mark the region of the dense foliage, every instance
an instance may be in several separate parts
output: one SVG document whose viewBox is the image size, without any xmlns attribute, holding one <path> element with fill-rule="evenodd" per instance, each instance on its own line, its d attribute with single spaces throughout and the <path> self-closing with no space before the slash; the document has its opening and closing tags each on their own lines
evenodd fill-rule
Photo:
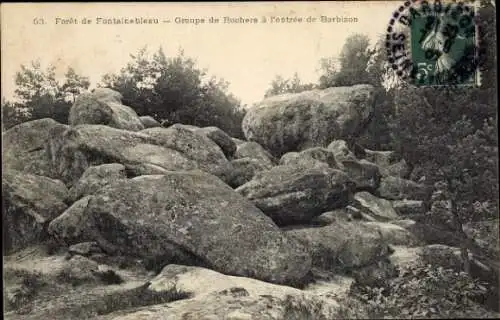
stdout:
<svg viewBox="0 0 500 320">
<path fill-rule="evenodd" d="M 292 79 L 286 79 L 279 75 L 276 76 L 271 83 L 271 88 L 267 90 L 264 97 L 268 97 L 288 93 L 298 93 L 304 91 L 310 90 L 316 88 L 316 85 L 312 84 L 304 84 L 300 79 L 297 73 L 295 73 Z"/>
<path fill-rule="evenodd" d="M 52 118 L 61 123 L 68 123 L 69 110 L 76 96 L 89 88 L 90 83 L 88 78 L 77 74 L 74 69 L 70 67 L 67 71 L 62 82 L 56 79 L 55 70 L 55 66 L 49 66 L 45 71 L 41 66 L 40 61 L 33 61 L 30 66 L 21 65 L 21 70 L 17 72 L 15 80 L 16 88 L 15 92 L 16 98 L 15 102 L 2 100 L 2 122 L 4 130 L 23 122 L 44 118 Z"/>
<path fill-rule="evenodd" d="M 227 92 L 228 83 L 213 77 L 208 79 L 205 70 L 199 69 L 193 59 L 185 56 L 182 51 L 175 57 L 167 57 L 161 48 L 151 56 L 145 46 L 135 55 L 131 55 L 132 60 L 117 74 L 108 74 L 103 77 L 102 86 L 109 87 L 122 93 L 125 104 L 131 107 L 140 115 L 149 115 L 160 121 L 166 121 L 170 123 L 180 123 L 201 126 L 217 126 L 229 134 L 236 137 L 242 137 L 241 123 L 245 110 L 234 96 Z"/>
<path fill-rule="evenodd" d="M 368 316 L 375 319 L 422 318 L 474 318 L 495 317 L 495 313 L 488 310 L 478 302 L 487 292 L 486 284 L 472 278 L 467 273 L 430 265 L 418 264 L 408 266 L 400 270 L 399 275 L 387 282 L 386 286 L 374 288 L 375 287 L 353 288 L 353 296 L 366 303 Z"/>
</svg>

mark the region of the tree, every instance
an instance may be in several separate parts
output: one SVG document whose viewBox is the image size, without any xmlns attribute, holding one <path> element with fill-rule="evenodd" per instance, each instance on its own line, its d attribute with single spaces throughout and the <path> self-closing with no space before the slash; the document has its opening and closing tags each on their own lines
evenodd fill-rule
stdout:
<svg viewBox="0 0 500 320">
<path fill-rule="evenodd" d="M 336 65 L 336 60 L 332 57 L 327 58 L 321 58 L 319 62 L 320 66 L 320 72 L 322 73 L 319 79 L 319 88 L 324 89 L 330 87 L 336 86 L 336 78 L 338 73 Z"/>
<path fill-rule="evenodd" d="M 264 97 L 268 97 L 281 94 L 288 93 L 298 93 L 304 91 L 310 90 L 316 87 L 314 84 L 303 84 L 299 77 L 297 73 L 295 73 L 291 79 L 284 79 L 281 75 L 277 75 L 271 83 L 271 88 L 266 91 Z"/>
<path fill-rule="evenodd" d="M 328 58 L 324 58 L 320 60 L 320 68 L 322 73 L 319 80 L 321 88 L 324 88 L 338 86 L 351 86 L 357 84 L 370 83 L 371 81 L 370 77 L 366 69 L 372 53 L 369 49 L 370 42 L 368 36 L 361 34 L 354 34 L 346 39 L 346 41 L 342 48 L 338 61 L 339 69 L 337 72 L 336 63 L 336 59 L 332 57 Z"/>
<path fill-rule="evenodd" d="M 81 76 L 77 74 L 73 68 L 69 67 L 65 75 L 65 82 L 61 85 L 61 90 L 64 94 L 64 99 L 70 102 L 74 102 L 77 96 L 89 88 L 90 82 L 88 77 Z"/>
<path fill-rule="evenodd" d="M 38 60 L 31 62 L 30 66 L 20 65 L 21 70 L 16 73 L 15 80 L 16 87 L 15 94 L 16 102 L 2 103 L 2 115 L 4 118 L 4 125 L 9 126 L 13 124 L 44 118 L 52 118 L 61 123 L 68 123 L 69 110 L 76 95 L 87 89 L 90 85 L 88 78 L 78 75 L 70 66 L 65 76 L 65 81 L 62 85 L 56 80 L 55 71 L 55 67 L 50 65 L 44 70 Z"/>
<path fill-rule="evenodd" d="M 212 78 L 208 80 L 206 71 L 198 68 L 194 59 L 185 56 L 182 50 L 174 57 L 167 57 L 161 47 L 151 56 L 145 46 L 136 54 L 131 56 L 131 61 L 116 74 L 106 74 L 102 80 L 102 86 L 109 87 L 122 93 L 124 103 L 130 106 L 140 115 L 149 115 L 160 121 L 166 121 L 170 123 L 181 123 L 199 126 L 217 126 L 231 135 L 241 137 L 241 113 L 240 102 L 227 92 L 228 85 L 225 81 Z"/>
<path fill-rule="evenodd" d="M 55 78 L 55 66 L 50 66 L 44 71 L 41 66 L 40 62 L 38 60 L 32 61 L 30 67 L 21 64 L 21 71 L 17 72 L 15 76 L 15 83 L 17 87 L 15 91 L 16 97 L 19 98 L 21 103 L 29 104 L 33 99 L 34 97 L 51 96 L 57 99 L 60 95 L 60 92 L 58 84 Z"/>
</svg>

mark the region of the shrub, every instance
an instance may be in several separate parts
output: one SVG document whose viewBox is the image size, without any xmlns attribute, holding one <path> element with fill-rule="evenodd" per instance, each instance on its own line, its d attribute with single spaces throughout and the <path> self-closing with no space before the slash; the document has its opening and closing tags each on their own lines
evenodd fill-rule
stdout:
<svg viewBox="0 0 500 320">
<path fill-rule="evenodd" d="M 487 293 L 486 284 L 472 278 L 466 273 L 429 265 L 412 265 L 401 269 L 397 277 L 388 281 L 387 287 L 357 287 L 351 292 L 354 296 L 368 304 L 368 312 L 370 317 L 377 318 L 459 318 L 476 317 L 481 318 L 499 316 L 474 301 Z"/>
</svg>

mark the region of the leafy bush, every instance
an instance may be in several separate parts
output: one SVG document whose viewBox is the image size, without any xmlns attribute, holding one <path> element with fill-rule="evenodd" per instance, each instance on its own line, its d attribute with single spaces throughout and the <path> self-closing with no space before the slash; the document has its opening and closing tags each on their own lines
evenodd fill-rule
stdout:
<svg viewBox="0 0 500 320">
<path fill-rule="evenodd" d="M 386 286 L 381 288 L 367 287 L 361 288 L 357 287 L 351 292 L 354 296 L 368 304 L 368 312 L 371 318 L 383 318 L 387 319 L 396 318 L 465 318 L 470 317 L 475 318 L 494 317 L 498 316 L 475 301 L 487 293 L 486 284 L 472 278 L 466 273 L 429 265 L 411 265 L 400 270 L 398 277 L 390 280 Z"/>
</svg>

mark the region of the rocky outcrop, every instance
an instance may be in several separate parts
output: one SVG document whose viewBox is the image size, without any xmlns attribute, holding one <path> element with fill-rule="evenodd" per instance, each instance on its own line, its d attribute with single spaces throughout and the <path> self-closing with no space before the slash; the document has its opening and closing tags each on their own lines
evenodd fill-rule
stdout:
<svg viewBox="0 0 500 320">
<path fill-rule="evenodd" d="M 237 138 L 231 137 L 232 140 L 236 145 L 237 146 L 245 142 L 246 141 Z"/>
<path fill-rule="evenodd" d="M 224 153 L 228 159 L 232 158 L 237 148 L 236 144 L 229 135 L 217 127 L 206 127 L 195 130 L 195 133 L 203 135 L 209 138 L 217 144 L 221 149 Z"/>
<path fill-rule="evenodd" d="M 248 158 L 252 158 L 257 159 L 263 162 L 267 165 L 274 166 L 274 161 L 273 156 L 260 145 L 255 142 L 244 142 L 238 145 L 237 144 L 237 149 L 234 155 L 234 159 Z"/>
<path fill-rule="evenodd" d="M 183 170 L 199 168 L 221 177 L 225 177 L 230 169 L 229 163 L 220 149 L 214 142 L 207 138 L 183 129 L 152 128 L 137 132 L 122 130 L 100 125 L 81 125 L 70 128 L 62 133 L 55 134 L 51 137 L 49 152 L 52 166 L 58 176 L 66 183 L 72 186 L 81 176 L 88 167 L 108 163 L 118 163 L 124 165 L 130 173 L 148 174 L 161 173 L 165 170 Z"/>
<path fill-rule="evenodd" d="M 161 124 L 152 117 L 150 116 L 143 116 L 139 117 L 145 129 L 159 127 L 161 127 Z"/>
<path fill-rule="evenodd" d="M 105 164 L 97 166 L 91 166 L 86 170 L 78 181 L 69 191 L 69 202 L 73 203 L 81 198 L 85 196 L 95 194 L 100 188 L 117 181 L 127 179 L 125 166 L 115 163 L 113 164 Z"/>
<path fill-rule="evenodd" d="M 122 97 L 120 93 L 108 88 L 97 88 L 91 93 L 84 93 L 79 95 L 71 108 L 68 121 L 70 125 L 89 124 L 98 124 L 107 125 L 115 128 L 133 131 L 138 131 L 145 128 L 139 117 L 133 109 L 127 106 L 123 105 L 121 101 Z"/>
<path fill-rule="evenodd" d="M 335 158 L 338 162 L 341 162 L 345 160 L 356 161 L 358 160 L 354 154 L 350 150 L 348 146 L 346 141 L 342 140 L 334 140 L 328 145 L 327 149 L 331 150 L 334 154 Z"/>
<path fill-rule="evenodd" d="M 14 251 L 24 248 L 29 245 L 39 243 L 46 238 L 46 230 L 49 222 L 62 213 L 67 207 L 66 202 L 68 195 L 68 190 L 61 181 L 51 179 L 47 177 L 33 175 L 12 170 L 3 172 L 2 187 L 2 217 L 4 234 L 3 241 L 4 250 L 8 253 Z"/>
<path fill-rule="evenodd" d="M 327 168 L 309 168 L 302 166 L 276 166 L 269 170 L 257 173 L 252 180 L 236 189 L 240 193 L 250 200 L 267 215 L 273 219 L 278 225 L 286 225 L 304 223 L 326 211 L 345 206 L 353 189 L 354 184 L 344 173 L 338 170 Z"/>
<path fill-rule="evenodd" d="M 424 202 L 420 200 L 395 200 L 391 202 L 394 209 L 400 215 L 404 217 L 414 218 L 423 215 L 427 210 Z"/>
<path fill-rule="evenodd" d="M 77 181 L 88 167 L 108 163 L 119 163 L 124 165 L 127 163 L 122 151 L 141 143 L 156 143 L 155 139 L 143 133 L 122 130 L 102 125 L 80 125 L 61 131 L 55 130 L 51 131 L 48 143 L 48 154 L 53 172 L 65 183 L 71 185 Z"/>
<path fill-rule="evenodd" d="M 310 148 L 300 152 L 290 152 L 283 155 L 280 160 L 279 165 L 298 165 L 302 164 L 308 166 L 314 166 L 317 162 L 325 164 L 328 167 L 336 169 L 338 168 L 334 155 L 331 151 L 325 148 L 317 147 L 313 148 Z"/>
<path fill-rule="evenodd" d="M 373 150 L 365 149 L 365 154 L 364 158 L 369 161 L 379 166 L 381 174 L 384 176 L 393 176 L 403 178 L 407 178 L 410 173 L 410 168 L 404 159 L 400 157 L 393 151 L 377 151 Z"/>
<path fill-rule="evenodd" d="M 155 139 L 157 144 L 170 149 L 178 151 L 183 157 L 196 162 L 201 169 L 216 175 L 221 176 L 227 174 L 228 166 L 228 161 L 221 149 L 216 143 L 206 136 L 198 134 L 191 130 L 183 127 L 174 125 L 168 128 L 154 128 L 142 130 L 141 133 L 147 134 Z"/>
<path fill-rule="evenodd" d="M 357 190 L 366 190 L 373 191 L 377 189 L 380 185 L 381 177 L 379 170 L 377 166 L 367 161 L 363 160 L 344 160 L 340 161 L 338 166 L 340 170 L 344 172 L 355 182 Z"/>
<path fill-rule="evenodd" d="M 303 228 L 290 230 L 285 232 L 289 237 L 294 237 L 300 241 L 311 250 L 313 262 L 313 266 L 329 270 L 335 270 L 339 272 L 343 272 L 368 265 L 375 262 L 388 254 L 388 243 L 377 227 L 353 222 L 343 221 L 338 221 L 325 227 L 313 228 Z"/>
<path fill-rule="evenodd" d="M 140 143 L 135 145 L 124 148 L 121 153 L 122 158 L 121 162 L 128 164 L 136 164 L 151 165 L 159 167 L 168 171 L 197 169 L 199 167 L 198 163 L 188 158 L 182 153 L 176 150 L 153 144 Z"/>
<path fill-rule="evenodd" d="M 100 191 L 98 195 L 91 196 L 85 209 L 71 213 L 65 212 L 65 222 L 54 221 L 50 227 L 51 232 L 68 243 L 71 239 L 76 242 L 95 241 L 125 255 L 137 256 L 155 260 L 159 266 L 174 262 L 181 258 L 191 264 L 208 266 L 212 269 L 227 274 L 246 276 L 277 283 L 289 283 L 300 282 L 310 268 L 310 257 L 302 246 L 282 234 L 272 221 L 248 201 L 233 191 L 230 187 L 211 175 L 199 172 L 172 172 L 166 175 L 150 176 L 142 176 L 107 186 Z M 93 239 L 75 239 L 74 234 L 77 228 L 84 229 L 79 231 L 84 236 L 90 235 Z M 87 219 L 92 230 L 86 230 L 83 226 L 82 219 Z M 179 251 L 185 255 L 178 257 Z"/>
<path fill-rule="evenodd" d="M 228 183 L 231 187 L 236 188 L 248 182 L 259 172 L 270 169 L 272 166 L 268 163 L 264 161 L 258 159 L 252 158 L 243 158 L 237 159 L 231 161 L 232 170 L 228 179 Z"/>
<path fill-rule="evenodd" d="M 369 85 L 357 85 L 350 87 L 334 87 L 323 90 L 317 90 L 307 91 L 295 94 L 285 94 L 272 97 L 266 99 L 248 111 L 243 120 L 242 127 L 247 140 L 257 142 L 267 149 L 275 156 L 280 156 L 286 152 L 303 150 L 307 148 L 318 146 L 326 147 L 333 140 L 356 136 L 369 118 L 374 108 L 374 88 Z"/>
<path fill-rule="evenodd" d="M 388 221 L 400 218 L 397 213 L 392 206 L 391 201 L 379 198 L 367 192 L 359 192 L 354 195 L 354 200 L 357 207 L 363 212 L 381 221 Z"/>
<path fill-rule="evenodd" d="M 7 170 L 11 169 L 33 174 L 47 176 L 52 176 L 51 167 L 46 151 L 46 143 L 49 138 L 51 130 L 58 131 L 64 131 L 68 126 L 61 124 L 54 120 L 49 118 L 42 118 L 44 119 L 35 120 L 19 124 L 2 133 L 2 161 L 3 169 Z"/>
<path fill-rule="evenodd" d="M 387 167 L 393 163 L 399 160 L 395 152 L 393 151 L 377 151 L 368 149 L 364 149 L 364 158 L 369 161 L 374 163 L 382 167 Z"/>
<path fill-rule="evenodd" d="M 380 232 L 382 236 L 388 244 L 397 246 L 401 246 L 412 247 L 422 243 L 408 230 L 402 227 L 392 223 L 378 222 L 359 222 L 362 224 L 370 227 L 377 228 Z"/>
<path fill-rule="evenodd" d="M 391 200 L 416 200 L 429 201 L 431 196 L 432 190 L 425 185 L 414 182 L 410 180 L 403 179 L 398 177 L 390 176 L 386 176 L 381 179 L 380 186 L 378 190 L 379 195 L 383 198 Z"/>
<path fill-rule="evenodd" d="M 338 221 L 343 222 L 349 221 L 362 220 L 363 218 L 359 210 L 349 205 L 344 208 L 342 208 L 322 213 L 320 216 L 316 217 L 311 220 L 310 224 L 314 226 L 326 226 L 338 222 Z"/>
<path fill-rule="evenodd" d="M 87 196 L 80 199 L 74 203 L 66 210 L 51 222 L 48 226 L 48 232 L 51 236 L 67 246 L 84 242 L 89 242 L 96 241 L 101 248 L 108 247 L 106 244 L 95 230 L 95 224 L 92 216 L 85 211 L 92 196 Z"/>
</svg>

